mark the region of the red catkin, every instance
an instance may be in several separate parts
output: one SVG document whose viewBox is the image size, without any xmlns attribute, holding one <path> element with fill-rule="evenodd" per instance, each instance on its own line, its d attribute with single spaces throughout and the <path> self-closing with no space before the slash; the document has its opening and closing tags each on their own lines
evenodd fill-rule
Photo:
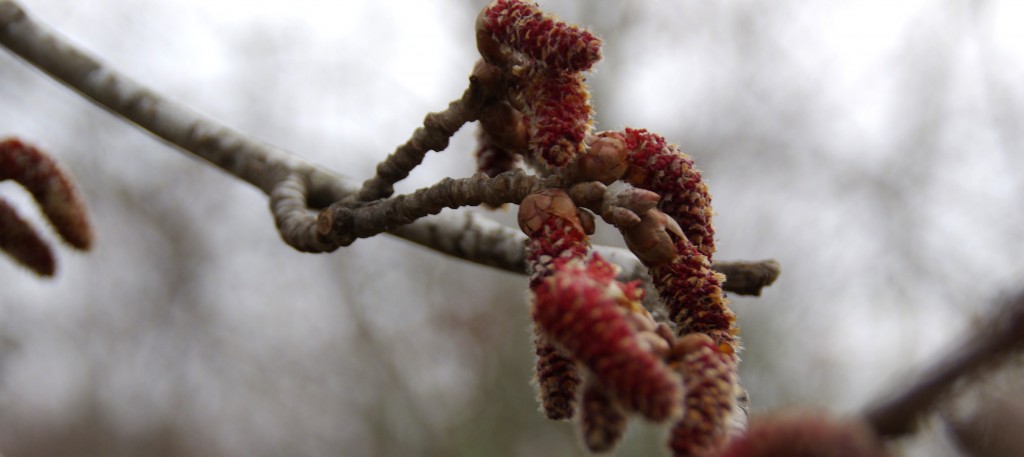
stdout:
<svg viewBox="0 0 1024 457">
<path fill-rule="evenodd" d="M 592 382 L 586 387 L 582 396 L 580 424 L 583 442 L 590 451 L 598 453 L 610 451 L 619 442 L 627 427 L 627 416 L 603 387 Z"/>
<path fill-rule="evenodd" d="M 669 445 L 675 457 L 711 456 L 724 445 L 729 433 L 729 424 L 737 391 L 736 373 L 738 358 L 728 344 L 717 344 L 704 334 L 694 333 L 680 338 L 673 349 L 672 365 L 683 377 L 686 389 L 685 412 L 672 429 L 670 433 Z"/>
<path fill-rule="evenodd" d="M 74 187 L 70 178 L 54 161 L 37 149 L 16 139 L 7 139 L 0 142 L 0 181 L 10 179 L 19 183 L 29 191 L 42 208 L 43 212 L 60 235 L 67 243 L 76 248 L 86 250 L 91 246 L 93 237 L 91 226 L 88 221 L 84 204 Z"/>
<path fill-rule="evenodd" d="M 578 72 L 587 70 L 601 58 L 601 41 L 588 31 L 555 19 L 541 11 L 535 3 L 518 0 L 496 0 L 483 10 L 478 23 L 480 28 L 491 33 L 494 41 L 508 46 L 514 50 L 543 63 L 550 68 Z"/>
<path fill-rule="evenodd" d="M 533 157 L 549 167 L 558 168 L 566 166 L 584 150 L 584 141 L 592 126 L 590 98 L 582 74 L 565 71 L 548 71 L 536 70 L 526 79 L 525 94 L 526 105 L 524 114 L 527 121 L 529 132 L 529 149 Z"/>
<path fill-rule="evenodd" d="M 669 263 L 651 266 L 650 271 L 654 284 L 667 309 L 669 318 L 677 324 L 679 334 L 697 332 L 707 334 L 717 343 L 730 344 L 736 352 L 739 348 L 736 336 L 738 331 L 735 325 L 735 315 L 729 307 L 721 287 L 724 276 L 714 271 L 708 259 L 692 244 L 685 238 L 675 239 L 676 257 Z"/>
<path fill-rule="evenodd" d="M 658 206 L 660 210 L 675 219 L 692 244 L 711 261 L 715 250 L 710 193 L 699 172 L 695 168 L 693 160 L 674 145 L 668 144 L 664 138 L 643 129 L 627 129 L 621 134 L 629 153 L 630 167 L 624 179 L 634 186 L 658 193 L 661 197 Z"/>
<path fill-rule="evenodd" d="M 541 335 L 537 334 L 534 341 L 536 354 L 535 381 L 538 387 L 538 395 L 542 410 L 550 420 L 567 420 L 572 418 L 575 413 L 576 395 L 582 380 L 575 361 L 570 357 L 564 354 Z"/>
<path fill-rule="evenodd" d="M 547 190 L 529 196 L 521 202 L 518 218 L 521 229 L 529 236 L 526 248 L 531 290 L 535 290 L 543 280 L 555 273 L 555 262 L 559 259 L 584 258 L 589 250 L 589 243 L 575 205 L 565 192 L 558 190 Z M 535 376 L 541 407 L 547 417 L 554 420 L 571 419 L 575 415 L 576 395 L 582 380 L 576 361 L 549 342 L 542 333 L 535 328 L 536 334 L 534 342 L 536 355 Z"/>
<path fill-rule="evenodd" d="M 680 410 L 682 393 L 679 378 L 657 357 L 641 346 L 636 332 L 626 317 L 627 309 L 617 302 L 622 295 L 621 289 L 596 278 L 606 269 L 604 260 L 595 255 L 589 263 L 576 259 L 556 261 L 555 266 L 557 273 L 543 280 L 535 289 L 535 301 L 532 314 L 534 321 L 550 340 L 563 348 L 588 368 L 599 383 L 609 390 L 624 409 L 637 412 L 654 421 L 664 420 L 677 414 Z M 595 264 L 595 268 L 588 267 L 587 263 Z"/>
</svg>

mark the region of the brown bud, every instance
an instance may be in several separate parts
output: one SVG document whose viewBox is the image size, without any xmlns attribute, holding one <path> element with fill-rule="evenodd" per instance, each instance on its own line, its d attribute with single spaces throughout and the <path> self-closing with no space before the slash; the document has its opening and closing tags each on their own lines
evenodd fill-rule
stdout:
<svg viewBox="0 0 1024 457">
<path fill-rule="evenodd" d="M 582 232 L 583 228 L 577 214 L 577 208 L 570 197 L 564 191 L 557 189 L 547 189 L 528 196 L 521 202 L 518 217 L 519 226 L 524 233 L 531 237 L 550 218 L 558 218 L 575 226 Z"/>
<path fill-rule="evenodd" d="M 652 266 L 671 262 L 677 255 L 674 238 L 678 239 L 682 237 L 682 231 L 673 220 L 657 210 L 650 210 L 640 215 L 641 222 L 629 227 L 620 227 L 628 247 L 645 265 Z"/>
<path fill-rule="evenodd" d="M 597 182 L 589 181 L 575 184 L 569 190 L 569 194 L 575 202 L 579 202 L 583 206 L 594 208 L 598 206 L 602 201 L 607 191 L 607 186 Z"/>
<path fill-rule="evenodd" d="M 502 46 L 488 27 L 488 19 L 484 9 L 478 16 L 476 22 L 476 42 L 478 50 L 484 60 L 493 65 L 504 66 L 508 63 L 508 55 L 503 51 Z"/>
<path fill-rule="evenodd" d="M 625 142 L 621 135 L 614 132 L 600 134 L 591 142 L 586 152 L 579 156 L 575 164 L 575 169 L 578 179 L 588 181 L 598 181 L 605 184 L 609 184 L 621 178 L 629 167 Z"/>
<path fill-rule="evenodd" d="M 642 189 L 636 188 L 629 188 L 616 193 L 612 205 L 627 209 L 637 214 L 642 214 L 656 207 L 660 199 L 657 193 Z"/>
</svg>

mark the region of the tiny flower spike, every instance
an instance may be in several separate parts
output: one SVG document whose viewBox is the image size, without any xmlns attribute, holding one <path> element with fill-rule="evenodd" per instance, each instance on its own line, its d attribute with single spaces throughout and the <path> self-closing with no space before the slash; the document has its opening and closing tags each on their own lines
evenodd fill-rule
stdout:
<svg viewBox="0 0 1024 457">
<path fill-rule="evenodd" d="M 91 246 L 93 234 L 86 215 L 85 208 L 68 175 L 51 159 L 37 149 L 16 139 L 0 140 L 0 180 L 14 180 L 26 188 L 41 207 L 44 214 L 64 240 L 74 248 L 86 251 Z M 0 199 L 0 249 L 41 276 L 52 276 L 55 271 L 55 260 L 49 245 L 5 202 Z"/>
<path fill-rule="evenodd" d="M 542 12 L 535 3 L 518 0 L 496 0 L 486 7 L 481 13 L 478 19 L 478 37 L 482 34 L 486 39 L 477 39 L 491 47 L 481 46 L 481 54 L 490 61 L 505 62 L 509 58 L 497 55 L 503 45 L 540 62 L 551 68 L 580 72 L 588 70 L 601 56 L 600 51 L 601 41 L 589 32 L 557 20 Z"/>
<path fill-rule="evenodd" d="M 19 183 L 29 191 L 40 205 L 44 213 L 57 231 L 66 242 L 77 249 L 86 250 L 92 245 L 92 230 L 87 218 L 84 204 L 76 191 L 68 174 L 61 169 L 54 161 L 37 149 L 16 139 L 7 139 L 0 142 L 0 181 L 10 179 Z"/>
<path fill-rule="evenodd" d="M 667 310 L 669 319 L 677 324 L 679 334 L 698 332 L 711 336 L 716 343 L 730 344 L 734 353 L 739 351 L 734 313 L 729 309 L 721 285 L 725 278 L 713 270 L 709 261 L 682 233 L 674 221 L 659 211 L 653 210 L 642 214 L 639 224 L 621 229 L 628 246 L 649 269 L 656 288 Z"/>
<path fill-rule="evenodd" d="M 725 278 L 713 270 L 707 258 L 698 252 L 698 248 L 684 238 L 677 238 L 674 245 L 677 256 L 671 262 L 650 267 L 650 273 L 669 314 L 669 318 L 677 324 L 679 333 L 701 332 L 710 336 L 718 343 L 730 344 L 737 353 L 740 345 L 737 338 L 738 330 L 735 325 L 735 315 L 728 307 L 728 302 L 722 291 L 721 285 Z"/>
<path fill-rule="evenodd" d="M 529 147 L 535 158 L 548 167 L 559 168 L 568 164 L 584 150 L 584 141 L 592 126 L 590 117 L 591 111 L 589 96 L 581 74 L 566 72 L 546 72 L 538 70 L 528 78 L 525 90 L 527 104 L 525 113 L 529 126 Z"/>
<path fill-rule="evenodd" d="M 577 209 L 567 194 L 559 190 L 548 190 L 529 196 L 521 202 L 518 216 L 521 229 L 529 236 L 527 243 L 527 260 L 531 291 L 554 272 L 555 259 L 583 258 L 589 249 L 589 243 L 584 229 L 578 217 Z M 577 391 L 582 381 L 576 361 L 547 340 L 539 329 L 535 329 L 535 349 L 537 357 L 535 368 L 535 380 L 542 409 L 547 417 L 553 420 L 564 420 L 574 417 Z"/>
<path fill-rule="evenodd" d="M 571 419 L 575 413 L 576 395 L 582 380 L 575 360 L 566 355 L 552 344 L 542 335 L 535 334 L 535 343 L 537 359 L 535 373 L 541 407 L 546 416 L 552 420 L 564 420 Z"/>
<path fill-rule="evenodd" d="M 545 279 L 534 289 L 535 300 L 532 312 L 534 321 L 551 341 L 564 349 L 589 369 L 596 381 L 608 390 L 625 410 L 638 412 L 652 421 L 662 421 L 680 413 L 682 393 L 680 378 L 656 355 L 647 349 L 627 316 L 630 311 L 620 304 L 625 298 L 621 288 L 614 281 L 614 268 L 595 254 L 589 262 L 578 259 L 558 260 L 554 266 L 555 273 Z M 612 277 L 607 277 L 602 271 L 612 270 Z"/>
<path fill-rule="evenodd" d="M 676 220 L 692 244 L 710 261 L 715 250 L 714 239 L 714 229 L 711 222 L 712 215 L 711 198 L 707 187 L 703 182 L 700 173 L 695 169 L 693 160 L 674 145 L 668 144 L 664 138 L 642 129 L 627 129 L 623 132 L 604 132 L 601 136 L 621 137 L 629 153 L 629 168 L 624 179 L 634 186 L 655 192 L 662 196 L 658 208 Z"/>
<path fill-rule="evenodd" d="M 677 414 L 681 403 L 681 382 L 642 336 L 642 331 L 655 328 L 652 320 L 649 325 L 638 323 L 635 314 L 650 317 L 638 303 L 643 295 L 638 283 L 621 284 L 615 280 L 618 268 L 596 255 L 586 259 L 589 244 L 576 207 L 564 191 L 553 189 L 530 195 L 520 204 L 519 225 L 528 234 L 527 249 L 534 300 L 533 310 L 534 322 L 546 339 L 538 339 L 538 383 L 541 388 L 541 398 L 548 416 L 565 417 L 568 409 L 561 406 L 565 397 L 564 387 L 578 385 L 577 377 L 554 379 L 547 376 L 565 366 L 560 359 L 554 359 L 558 364 L 552 367 L 549 355 L 569 356 L 586 366 L 600 385 L 609 391 L 624 410 L 638 412 L 652 420 L 659 421 Z M 554 354 L 545 345 L 546 341 L 553 344 Z"/>
<path fill-rule="evenodd" d="M 590 451 L 599 453 L 610 451 L 618 442 L 626 430 L 628 416 L 602 386 L 592 383 L 585 388 L 582 398 L 580 425 L 584 443 Z"/>
<path fill-rule="evenodd" d="M 728 307 L 721 289 L 723 276 L 713 271 L 707 258 L 685 237 L 680 235 L 672 220 L 655 209 L 643 215 L 641 224 L 622 231 L 628 243 L 649 268 L 654 283 L 667 309 L 669 319 L 676 323 L 678 332 L 686 335 L 677 343 L 673 353 L 679 353 L 679 359 L 671 362 L 683 376 L 686 386 L 685 413 L 672 430 L 670 444 L 675 456 L 680 457 L 709 455 L 723 444 L 728 434 L 738 389 L 739 342 L 736 336 L 735 316 Z M 647 250 L 636 250 L 636 231 L 643 233 L 645 229 L 654 231 L 654 236 L 644 235 L 641 239 L 650 238 L 659 241 Z M 675 241 L 671 248 L 666 248 L 665 238 Z M 664 255 L 674 251 L 674 257 Z"/>
<path fill-rule="evenodd" d="M 686 389 L 685 412 L 670 432 L 670 446 L 676 457 L 708 456 L 722 447 L 729 435 L 730 416 L 735 412 L 734 404 L 738 389 L 736 374 L 738 360 L 729 344 L 717 344 L 705 334 L 691 333 L 675 342 L 669 364 L 683 376 Z"/>
</svg>

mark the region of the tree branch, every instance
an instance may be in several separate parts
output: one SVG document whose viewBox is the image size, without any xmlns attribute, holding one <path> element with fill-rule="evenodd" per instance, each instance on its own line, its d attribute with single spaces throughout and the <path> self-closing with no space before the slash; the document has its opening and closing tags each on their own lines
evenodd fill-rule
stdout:
<svg viewBox="0 0 1024 457">
<path fill-rule="evenodd" d="M 276 147 L 256 141 L 167 99 L 100 62 L 35 21 L 13 0 L 0 0 L 0 44 L 23 59 L 93 102 L 184 151 L 208 161 L 232 175 L 257 187 L 269 196 L 272 211 L 283 239 L 298 250 L 322 253 L 333 249 L 311 231 L 316 225 L 309 210 L 322 209 L 361 190 L 358 182 L 330 171 Z M 525 275 L 524 245 L 525 237 L 519 230 L 503 226 L 470 211 L 428 217 L 394 229 L 391 233 L 434 250 L 469 261 Z M 715 264 L 720 271 L 732 269 L 724 289 L 741 294 L 758 294 L 761 288 L 770 285 L 778 275 L 778 264 L 774 261 Z M 598 246 L 596 251 L 623 268 L 623 277 L 643 278 L 645 270 L 632 253 L 624 249 Z M 456 121 L 442 122 L 444 130 L 457 130 L 454 124 L 474 118 L 477 100 L 486 97 L 487 91 L 474 90 L 471 78 L 470 87 L 459 101 L 453 102 L 464 113 L 453 115 Z M 425 151 L 432 147 L 414 134 L 406 146 Z M 370 180 L 386 181 L 402 179 L 396 173 L 385 172 Z M 367 195 L 380 193 L 383 186 L 367 181 Z M 425 129 L 439 123 L 427 117 Z M 487 74 L 474 71 L 479 79 Z M 488 79 L 486 84 L 501 84 Z M 744 286 L 734 290 L 732 284 Z"/>
<path fill-rule="evenodd" d="M 867 422 L 880 436 L 897 437 L 912 433 L 919 418 L 934 408 L 938 402 L 947 395 L 956 382 L 982 370 L 996 365 L 1024 347 L 1024 293 L 1020 293 L 994 313 L 956 348 L 928 367 L 903 388 L 890 393 L 870 406 L 863 414 Z"/>
</svg>

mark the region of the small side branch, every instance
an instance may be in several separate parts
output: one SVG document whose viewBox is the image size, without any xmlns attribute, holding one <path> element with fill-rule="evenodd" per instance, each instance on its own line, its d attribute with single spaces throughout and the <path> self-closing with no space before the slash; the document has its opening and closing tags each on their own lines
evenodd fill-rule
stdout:
<svg viewBox="0 0 1024 457">
<path fill-rule="evenodd" d="M 1024 293 L 1019 293 L 1005 305 L 994 313 L 967 338 L 962 345 L 928 367 L 902 389 L 892 392 L 869 407 L 863 414 L 867 422 L 880 436 L 897 437 L 912 433 L 919 419 L 934 408 L 939 401 L 947 395 L 957 381 L 963 380 L 967 376 L 998 364 L 1024 347 Z"/>
<path fill-rule="evenodd" d="M 713 269 L 725 275 L 726 279 L 723 288 L 727 291 L 740 295 L 755 296 L 760 296 L 762 289 L 774 283 L 781 273 L 781 266 L 779 262 L 772 259 L 757 261 L 716 262 L 713 265 Z"/>
<path fill-rule="evenodd" d="M 445 111 L 426 114 L 422 127 L 416 129 L 410 139 L 398 148 L 376 167 L 376 175 L 364 182 L 359 192 L 353 199 L 357 202 L 368 202 L 392 196 L 394 184 L 406 178 L 413 169 L 421 163 L 428 151 L 441 151 L 447 148 L 450 139 L 464 124 L 477 119 L 484 103 L 498 92 L 501 81 L 501 72 L 498 68 L 480 61 L 476 66 L 470 78 L 470 83 L 460 99 L 451 102 Z"/>
<path fill-rule="evenodd" d="M 338 202 L 321 212 L 318 221 L 319 233 L 328 239 L 344 247 L 359 238 L 367 238 L 415 221 L 423 217 L 439 213 L 442 209 L 485 204 L 496 207 L 508 203 L 518 203 L 533 192 L 559 183 L 558 178 L 543 179 L 517 171 L 502 173 L 493 178 L 480 174 L 470 178 L 458 179 L 445 178 L 435 185 L 420 189 L 411 194 L 365 203 Z"/>
</svg>

